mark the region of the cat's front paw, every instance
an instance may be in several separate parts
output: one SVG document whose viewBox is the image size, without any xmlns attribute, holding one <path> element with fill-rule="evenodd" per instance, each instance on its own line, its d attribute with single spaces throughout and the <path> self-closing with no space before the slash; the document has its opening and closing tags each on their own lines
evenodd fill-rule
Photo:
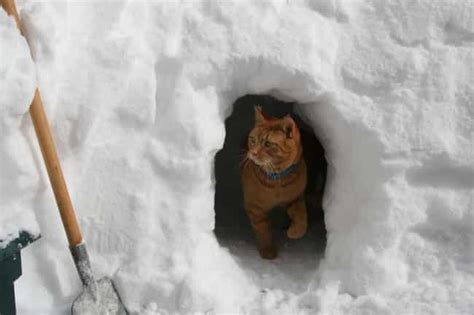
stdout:
<svg viewBox="0 0 474 315">
<path fill-rule="evenodd" d="M 290 227 L 288 228 L 287 233 L 288 238 L 293 239 L 299 239 L 303 237 L 306 233 L 307 228 L 307 224 L 298 224 L 292 223 Z"/>
<path fill-rule="evenodd" d="M 271 260 L 276 258 L 277 256 L 277 252 L 275 248 L 273 247 L 265 247 L 267 248 L 263 248 L 259 249 L 260 256 L 264 259 L 268 259 Z"/>
</svg>

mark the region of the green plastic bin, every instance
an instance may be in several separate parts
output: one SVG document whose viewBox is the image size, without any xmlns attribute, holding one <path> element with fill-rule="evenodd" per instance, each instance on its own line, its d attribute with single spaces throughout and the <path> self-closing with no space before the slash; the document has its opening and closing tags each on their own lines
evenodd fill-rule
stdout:
<svg viewBox="0 0 474 315">
<path fill-rule="evenodd" d="M 20 277 L 22 273 L 21 264 L 21 249 L 39 238 L 41 236 L 34 236 L 24 231 L 20 233 L 19 237 L 10 242 L 6 247 L 0 250 L 0 315 L 12 315 L 16 314 L 14 286 L 14 281 Z"/>
</svg>

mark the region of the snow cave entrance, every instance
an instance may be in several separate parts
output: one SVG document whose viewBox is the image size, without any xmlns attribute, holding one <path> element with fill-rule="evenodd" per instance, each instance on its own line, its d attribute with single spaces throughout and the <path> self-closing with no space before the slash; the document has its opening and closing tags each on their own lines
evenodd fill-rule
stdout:
<svg viewBox="0 0 474 315">
<path fill-rule="evenodd" d="M 296 103 L 283 102 L 267 95 L 247 95 L 237 99 L 233 106 L 233 113 L 225 120 L 226 135 L 223 148 L 215 156 L 215 176 L 216 180 L 215 195 L 215 234 L 221 246 L 228 248 L 231 254 L 246 272 L 259 283 L 262 288 L 276 288 L 297 291 L 308 281 L 308 272 L 316 271 L 326 246 L 326 230 L 324 222 L 324 214 L 322 206 L 322 197 L 326 180 L 327 164 L 323 147 L 315 135 L 311 127 L 302 120 L 295 111 Z M 303 147 L 308 165 L 308 183 L 306 197 L 309 225 L 307 233 L 301 240 L 289 240 L 286 235 L 286 230 L 290 222 L 285 210 L 276 208 L 272 211 L 271 215 L 273 238 L 278 251 L 278 258 L 272 261 L 261 259 L 258 253 L 249 221 L 244 210 L 239 171 L 239 164 L 249 131 L 254 127 L 254 105 L 260 105 L 265 113 L 275 117 L 282 117 L 289 113 L 296 121 L 301 131 Z"/>
</svg>

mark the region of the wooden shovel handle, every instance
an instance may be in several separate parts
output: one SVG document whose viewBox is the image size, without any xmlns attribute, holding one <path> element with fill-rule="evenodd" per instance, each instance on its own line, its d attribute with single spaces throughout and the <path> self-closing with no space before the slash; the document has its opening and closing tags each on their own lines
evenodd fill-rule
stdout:
<svg viewBox="0 0 474 315">
<path fill-rule="evenodd" d="M 70 246 L 76 246 L 82 242 L 82 238 L 79 227 L 68 191 L 52 136 L 50 130 L 47 118 L 40 95 L 39 90 L 36 89 L 33 101 L 29 109 L 30 114 L 42 154 L 61 217 L 62 221 Z M 2 6 L 9 15 L 13 15 L 16 21 L 17 26 L 22 34 L 22 26 L 15 5 L 14 0 L 0 0 Z"/>
</svg>

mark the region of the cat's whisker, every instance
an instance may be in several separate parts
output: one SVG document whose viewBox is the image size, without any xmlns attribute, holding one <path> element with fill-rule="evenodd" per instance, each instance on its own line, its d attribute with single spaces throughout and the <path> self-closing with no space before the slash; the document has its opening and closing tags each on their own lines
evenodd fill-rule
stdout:
<svg viewBox="0 0 474 315">
<path fill-rule="evenodd" d="M 241 156 L 245 156 L 249 153 L 246 151 L 242 151 L 244 152 L 240 152 L 236 155 Z"/>
<path fill-rule="evenodd" d="M 239 156 L 247 156 L 248 152 L 247 150 L 243 150 L 239 152 L 238 155 Z"/>
<path fill-rule="evenodd" d="M 274 172 L 273 169 L 271 160 L 268 160 L 266 163 L 266 168 L 267 168 L 266 172 L 268 173 L 272 173 Z"/>
<path fill-rule="evenodd" d="M 239 162 L 242 162 L 249 159 L 249 157 L 247 156 L 243 156 L 239 158 Z"/>
<path fill-rule="evenodd" d="M 239 163 L 239 167 L 241 168 L 245 166 L 250 160 L 247 156 Z"/>
</svg>

